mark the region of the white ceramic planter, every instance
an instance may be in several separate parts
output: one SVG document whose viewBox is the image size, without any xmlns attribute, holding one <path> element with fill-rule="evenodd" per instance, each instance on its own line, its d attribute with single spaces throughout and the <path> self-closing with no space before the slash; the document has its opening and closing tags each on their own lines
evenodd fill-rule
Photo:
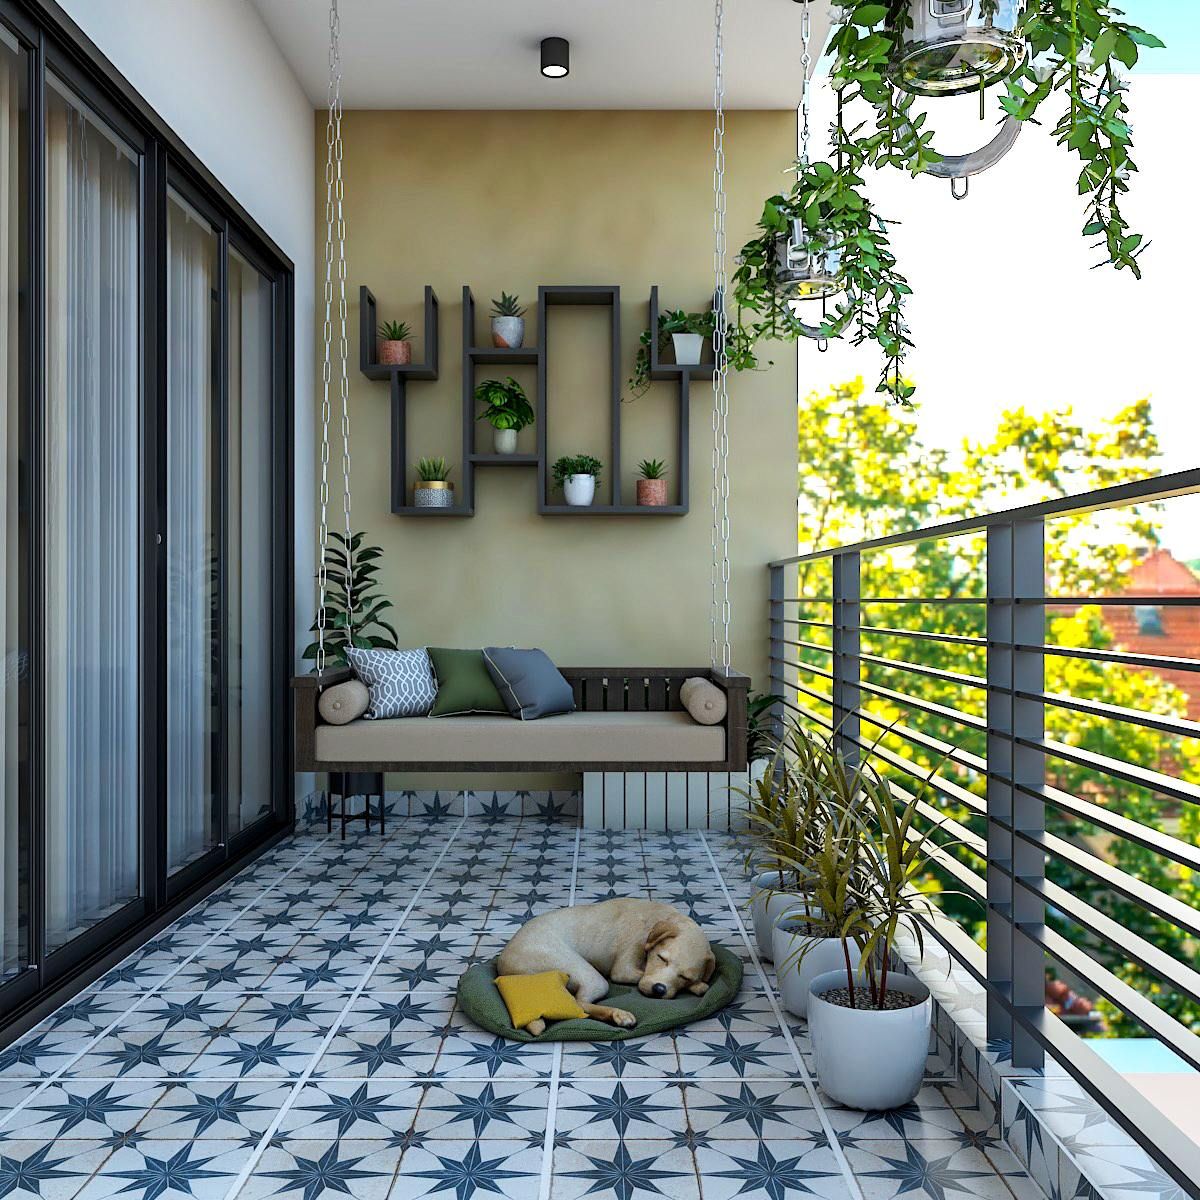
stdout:
<svg viewBox="0 0 1200 1200">
<path fill-rule="evenodd" d="M 523 344 L 525 329 L 525 321 L 523 317 L 507 317 L 491 317 L 491 328 L 494 347 L 519 349 Z"/>
<path fill-rule="evenodd" d="M 576 474 L 567 477 L 564 481 L 564 496 L 567 504 L 573 506 L 590 506 L 594 500 L 596 485 L 596 479 L 594 475 L 586 474 Z"/>
<path fill-rule="evenodd" d="M 493 429 L 493 443 L 495 453 L 508 455 L 516 452 L 518 441 L 518 431 L 511 429 Z"/>
<path fill-rule="evenodd" d="M 794 891 L 778 891 L 779 875 L 777 871 L 766 871 L 756 876 L 752 882 L 751 913 L 759 956 L 766 960 L 772 960 L 774 951 L 773 940 L 774 923 L 787 912 L 803 906 L 803 898 Z"/>
<path fill-rule="evenodd" d="M 790 910 L 774 922 L 772 933 L 774 962 L 781 1001 L 786 1009 L 796 1017 L 808 1016 L 810 986 L 817 976 L 845 968 L 845 950 L 840 939 L 807 936 L 803 913 Z M 847 947 L 852 967 L 857 968 L 860 956 L 858 946 L 851 942 Z"/>
<path fill-rule="evenodd" d="M 676 365 L 694 365 L 700 363 L 703 345 L 703 336 L 695 334 L 676 333 L 672 335 Z"/>
<path fill-rule="evenodd" d="M 820 975 L 812 981 L 807 1012 L 819 1086 L 833 1101 L 851 1108 L 869 1111 L 887 1110 L 907 1104 L 920 1092 L 929 1050 L 932 1003 L 927 988 L 909 976 L 898 974 L 888 976 L 888 987 L 921 997 L 921 1003 L 905 1009 L 884 1011 L 854 1010 L 832 1004 L 822 998 L 822 993 L 847 984 L 845 969 Z"/>
</svg>

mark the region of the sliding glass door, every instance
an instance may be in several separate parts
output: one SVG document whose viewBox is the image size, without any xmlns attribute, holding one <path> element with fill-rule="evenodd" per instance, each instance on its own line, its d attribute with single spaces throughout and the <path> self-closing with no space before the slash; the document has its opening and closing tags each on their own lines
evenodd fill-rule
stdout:
<svg viewBox="0 0 1200 1200">
<path fill-rule="evenodd" d="M 45 941 L 48 952 L 57 949 L 141 896 L 140 660 L 141 178 L 139 154 L 63 83 L 50 76 L 45 91 L 45 394 L 42 438 L 44 658 Z"/>
</svg>

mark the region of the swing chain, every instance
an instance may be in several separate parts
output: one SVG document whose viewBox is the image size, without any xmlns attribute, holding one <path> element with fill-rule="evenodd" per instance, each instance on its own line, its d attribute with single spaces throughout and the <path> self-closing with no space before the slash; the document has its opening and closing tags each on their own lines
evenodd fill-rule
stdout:
<svg viewBox="0 0 1200 1200">
<path fill-rule="evenodd" d="M 805 168 L 810 164 L 811 108 L 811 95 L 810 76 L 813 60 L 811 52 L 811 9 L 810 0 L 802 0 L 802 17 L 801 22 L 802 54 L 800 60 L 802 71 L 800 107 L 801 117 L 801 151 L 800 162 Z"/>
<path fill-rule="evenodd" d="M 351 500 L 351 465 L 349 411 L 349 368 L 346 242 L 344 207 L 340 32 L 339 0 L 332 0 L 329 18 L 329 71 L 326 140 L 326 217 L 321 427 L 319 502 L 320 507 L 318 585 L 319 594 L 317 623 L 318 643 L 316 666 L 318 677 L 324 674 L 326 662 L 325 642 L 328 625 L 328 587 L 330 425 L 332 420 L 334 279 L 336 272 L 337 294 L 340 418 L 342 442 L 343 511 L 347 558 L 346 575 L 347 642 L 353 637 L 354 597 L 350 584 Z"/>
<path fill-rule="evenodd" d="M 728 393 L 727 306 L 728 286 L 726 224 L 725 151 L 724 0 L 715 0 L 714 87 L 714 247 L 715 305 L 714 342 L 716 365 L 713 375 L 714 404 L 713 415 L 711 573 L 711 657 L 714 670 L 720 665 L 729 671 L 731 662 L 730 639 L 731 610 L 730 595 L 729 437 L 728 428 L 729 397 Z"/>
</svg>

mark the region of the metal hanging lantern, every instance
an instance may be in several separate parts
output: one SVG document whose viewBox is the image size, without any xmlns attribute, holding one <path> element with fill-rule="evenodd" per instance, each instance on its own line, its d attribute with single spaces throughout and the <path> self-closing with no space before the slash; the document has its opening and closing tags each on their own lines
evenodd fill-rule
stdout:
<svg viewBox="0 0 1200 1200">
<path fill-rule="evenodd" d="M 893 81 L 904 91 L 923 96 L 952 96 L 978 91 L 1010 76 L 1024 62 L 1028 47 L 1018 32 L 1020 0 L 908 0 L 897 22 L 898 48 L 891 67 Z"/>
<path fill-rule="evenodd" d="M 774 249 L 774 278 L 778 292 L 796 300 L 827 299 L 843 291 L 839 278 L 841 250 L 819 231 L 809 231 L 798 217 L 790 221 L 789 232 L 776 239 Z"/>
</svg>

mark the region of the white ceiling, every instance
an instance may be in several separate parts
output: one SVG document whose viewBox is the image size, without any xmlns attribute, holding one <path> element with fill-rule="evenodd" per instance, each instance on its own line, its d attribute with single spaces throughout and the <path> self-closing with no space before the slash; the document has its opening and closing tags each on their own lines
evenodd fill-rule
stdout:
<svg viewBox="0 0 1200 1200">
<path fill-rule="evenodd" d="M 710 0 L 340 0 L 344 102 L 346 108 L 513 109 L 681 109 L 710 107 L 713 89 L 713 6 Z M 793 0 L 725 0 L 727 106 L 734 108 L 794 109 L 798 101 L 801 5 Z M 315 105 L 324 104 L 327 86 L 328 0 L 251 0 Z M 543 36 L 564 36 L 571 41 L 571 75 L 555 81 L 540 76 L 538 46 Z M 828 27 L 828 0 L 812 0 L 814 44 L 820 46 Z"/>
</svg>

